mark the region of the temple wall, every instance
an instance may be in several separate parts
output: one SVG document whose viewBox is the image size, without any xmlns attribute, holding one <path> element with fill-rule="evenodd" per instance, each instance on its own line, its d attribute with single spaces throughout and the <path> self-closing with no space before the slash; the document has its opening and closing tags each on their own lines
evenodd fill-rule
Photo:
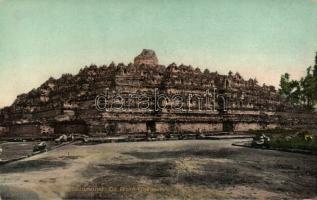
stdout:
<svg viewBox="0 0 317 200">
<path fill-rule="evenodd" d="M 172 64 L 168 66 L 158 65 L 158 60 L 153 50 L 145 50 L 135 58 L 135 63 L 127 66 L 123 64 L 116 65 L 112 63 L 108 66 L 100 66 L 92 65 L 81 70 L 77 75 L 65 74 L 59 79 L 51 78 L 36 89 L 26 94 L 19 95 L 13 106 L 0 110 L 0 135 L 9 130 L 14 135 L 62 134 L 77 133 L 89 134 L 95 136 L 105 136 L 140 133 L 155 132 L 161 134 L 177 132 L 189 133 L 206 132 L 220 132 L 247 131 L 251 129 L 269 129 L 278 127 L 287 128 L 317 128 L 317 115 L 309 113 L 289 113 L 293 110 L 288 102 L 281 101 L 276 89 L 272 86 L 260 86 L 255 79 L 244 80 L 239 73 L 224 75 L 207 72 L 202 73 L 199 68 L 195 69 L 191 66 Z M 121 107 L 122 102 L 115 98 L 107 102 L 109 111 L 98 111 L 95 104 L 95 97 L 106 92 L 109 88 L 109 98 L 115 94 L 121 95 L 126 103 L 124 109 L 114 109 L 115 107 Z M 159 86 L 163 86 L 157 91 L 157 95 L 166 94 L 168 98 L 160 103 L 167 106 L 163 109 L 153 111 L 155 106 L 153 101 L 155 90 Z M 172 109 L 178 103 L 171 99 L 166 100 L 175 95 L 182 96 L 182 110 Z M 138 100 L 134 97 L 128 98 L 134 95 L 146 94 L 152 101 L 148 102 L 144 99 Z M 146 112 L 137 106 L 145 104 L 149 103 L 149 108 Z M 42 125 L 47 123 L 54 124 L 54 128 Z M 114 105 L 113 110 L 109 107 L 110 103 Z M 210 106 L 212 110 L 207 109 L 206 105 Z M 202 110 L 198 110 L 198 104 Z"/>
<path fill-rule="evenodd" d="M 94 125 L 89 125 L 88 128 L 88 134 L 91 135 L 107 135 L 107 134 L 105 130 L 105 125 L 103 124 L 92 124 Z"/>
<path fill-rule="evenodd" d="M 0 136 L 3 136 L 8 134 L 9 130 L 7 127 L 4 127 L 0 126 Z"/>
<path fill-rule="evenodd" d="M 146 133 L 147 131 L 146 123 L 132 123 L 124 122 L 120 122 L 119 124 L 118 122 L 117 128 L 116 130 L 117 134 L 124 134 L 141 133 Z"/>
<path fill-rule="evenodd" d="M 54 128 L 55 131 L 53 132 L 56 134 L 66 134 L 77 133 L 86 134 L 88 129 L 87 125 L 81 124 L 71 124 L 63 123 L 61 124 L 56 124 Z"/>
<path fill-rule="evenodd" d="M 268 124 L 266 127 L 266 129 L 274 129 L 279 127 L 279 124 L 271 123 L 273 124 Z"/>
<path fill-rule="evenodd" d="M 159 122 L 157 123 L 156 124 L 156 132 L 162 134 L 163 134 L 173 131 L 170 129 L 172 129 L 170 124 L 168 123 L 163 122 Z"/>
<path fill-rule="evenodd" d="M 57 110 L 41 111 L 43 112 L 34 113 L 34 117 L 36 118 L 49 117 L 55 117 L 57 115 L 61 114 L 61 110 L 59 109 L 55 109 Z"/>
<path fill-rule="evenodd" d="M 144 122 L 133 123 L 125 122 L 108 122 L 103 125 L 103 131 L 105 135 L 112 135 L 123 134 L 121 135 L 127 134 L 142 133 L 146 133 L 147 131 L 146 123 Z M 100 128 L 101 130 L 101 125 Z"/>
<path fill-rule="evenodd" d="M 250 110 L 252 111 L 244 110 L 229 110 L 228 113 L 230 114 L 245 115 L 259 115 L 260 113 L 260 111 L 256 111 L 252 110 L 254 111 Z"/>
<path fill-rule="evenodd" d="M 264 128 L 259 124 L 257 123 L 236 123 L 234 126 L 234 131 L 247 131 L 252 129 L 253 130 L 259 130 Z"/>
<path fill-rule="evenodd" d="M 55 132 L 53 127 L 45 125 L 41 125 L 40 128 L 41 134 L 44 135 L 48 135 L 46 136 L 54 134 L 54 132 Z"/>
<path fill-rule="evenodd" d="M 30 136 L 39 135 L 41 134 L 41 130 L 40 125 L 30 124 L 22 124 L 18 125 L 13 125 L 9 128 L 10 130 L 10 135 L 26 136 Z"/>
<path fill-rule="evenodd" d="M 197 130 L 201 130 L 201 132 L 212 132 L 221 131 L 223 130 L 223 126 L 222 123 L 181 123 L 179 124 L 178 125 L 179 131 L 184 132 L 190 132 L 195 133 L 199 131 Z"/>
</svg>

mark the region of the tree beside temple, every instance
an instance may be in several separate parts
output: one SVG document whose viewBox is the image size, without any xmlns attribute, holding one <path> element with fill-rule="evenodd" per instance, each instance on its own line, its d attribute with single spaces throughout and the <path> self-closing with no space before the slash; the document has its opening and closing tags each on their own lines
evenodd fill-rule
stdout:
<svg viewBox="0 0 317 200">
<path fill-rule="evenodd" d="M 291 103 L 295 107 L 307 110 L 313 110 L 317 103 L 317 54 L 316 52 L 315 63 L 314 67 L 308 67 L 306 71 L 306 75 L 299 80 L 293 80 L 290 78 L 290 74 L 286 73 L 281 76 L 279 93 L 282 97 L 283 98 Z"/>
</svg>

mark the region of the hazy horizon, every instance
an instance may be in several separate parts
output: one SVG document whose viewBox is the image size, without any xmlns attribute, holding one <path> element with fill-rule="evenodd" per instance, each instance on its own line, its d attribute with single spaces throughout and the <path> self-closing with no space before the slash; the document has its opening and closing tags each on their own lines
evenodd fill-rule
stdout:
<svg viewBox="0 0 317 200">
<path fill-rule="evenodd" d="M 198 0 L 194 2 L 188 0 L 156 1 L 136 0 L 132 1 L 118 0 L 101 1 L 101 0 L 81 1 L 69 0 L 65 1 L 35 0 L 0 0 L 0 108 L 12 104 L 17 95 L 28 92 L 33 88 L 37 88 L 50 77 L 58 78 L 64 73 L 78 74 L 79 69 L 86 65 L 95 64 L 99 66 L 104 64 L 108 65 L 113 61 L 117 64 L 121 62 L 127 64 L 144 49 L 153 49 L 157 54 L 160 64 L 167 65 L 172 63 L 190 65 L 203 69 L 207 68 L 212 72 L 217 71 L 221 74 L 227 74 L 229 70 L 240 73 L 245 79 L 256 78 L 262 84 L 278 86 L 281 74 L 288 72 L 292 78 L 298 79 L 305 74 L 307 67 L 313 65 L 317 48 L 317 3 L 312 0 L 299 1 L 295 0 L 276 1 L 272 0 L 240 0 L 235 2 L 227 0 Z"/>
</svg>

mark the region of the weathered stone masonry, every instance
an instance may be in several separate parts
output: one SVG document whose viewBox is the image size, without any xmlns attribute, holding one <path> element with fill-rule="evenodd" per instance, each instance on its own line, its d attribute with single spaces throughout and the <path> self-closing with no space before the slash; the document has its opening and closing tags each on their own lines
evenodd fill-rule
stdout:
<svg viewBox="0 0 317 200">
<path fill-rule="evenodd" d="M 134 59 L 134 63 L 126 65 L 121 63 L 116 66 L 113 62 L 108 66 L 102 66 L 98 67 L 94 65 L 81 69 L 77 75 L 65 74 L 58 79 L 50 78 L 38 88 L 33 90 L 26 94 L 19 95 L 13 104 L 0 110 L 0 134 L 11 136 L 50 135 L 66 133 L 85 133 L 96 136 L 145 133 L 149 131 L 160 134 L 177 133 L 190 133 L 203 132 L 210 133 L 222 131 L 246 131 L 250 129 L 263 129 L 279 127 L 298 128 L 317 128 L 317 118 L 315 114 L 295 112 L 288 102 L 283 102 L 273 86 L 259 86 L 255 79 L 244 80 L 238 73 L 234 74 L 230 72 L 226 75 L 221 75 L 216 72 L 210 73 L 207 69 L 203 72 L 190 66 L 171 64 L 167 66 L 159 65 L 155 52 L 151 50 L 143 50 L 141 54 Z M 170 96 L 179 95 L 186 98 L 183 107 L 186 112 L 173 109 L 175 102 L 165 101 L 158 102 L 165 109 L 155 110 L 153 104 L 149 104 L 149 109 L 145 111 L 139 109 L 137 99 L 133 99 L 130 95 L 145 96 L 155 98 L 154 91 L 156 87 L 159 93 Z M 122 110 L 98 111 L 95 106 L 95 97 L 106 92 L 119 92 L 128 108 Z M 201 109 L 201 104 L 213 106 L 218 109 Z M 206 91 L 211 91 L 210 100 L 206 103 Z M 217 95 L 211 96 L 214 91 Z"/>
</svg>

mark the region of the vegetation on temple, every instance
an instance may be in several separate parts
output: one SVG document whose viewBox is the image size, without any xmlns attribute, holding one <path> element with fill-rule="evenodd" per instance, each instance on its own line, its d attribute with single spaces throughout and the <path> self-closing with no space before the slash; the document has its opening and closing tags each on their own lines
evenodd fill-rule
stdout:
<svg viewBox="0 0 317 200">
<path fill-rule="evenodd" d="M 279 94 L 288 101 L 292 103 L 292 105 L 298 108 L 308 110 L 313 110 L 314 108 L 317 104 L 317 55 L 316 53 L 315 63 L 314 67 L 310 66 L 306 69 L 306 75 L 299 80 L 295 80 L 291 79 L 290 74 L 286 73 L 281 76 Z"/>
</svg>

